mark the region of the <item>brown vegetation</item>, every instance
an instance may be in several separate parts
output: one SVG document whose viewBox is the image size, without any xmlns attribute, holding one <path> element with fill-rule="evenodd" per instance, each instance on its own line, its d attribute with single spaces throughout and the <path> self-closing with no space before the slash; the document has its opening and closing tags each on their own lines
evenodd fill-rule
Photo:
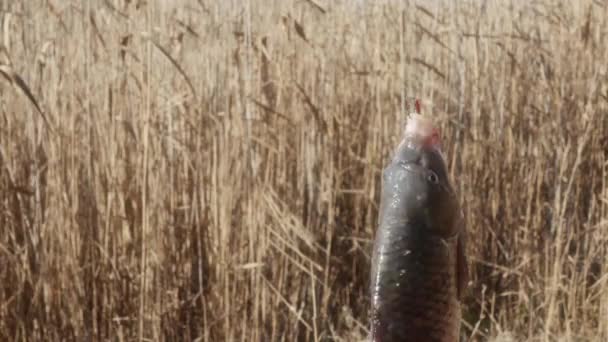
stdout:
<svg viewBox="0 0 608 342">
<path fill-rule="evenodd" d="M 604 1 L 433 1 L 405 4 L 386 0 L 373 5 L 353 5 L 364 1 L 199 1 L 50 0 L 46 1 L 1 1 L 3 41 L 0 92 L 0 340 L 82 341 L 86 340 L 311 341 L 355 341 L 365 338 L 367 326 L 369 260 L 376 219 L 381 170 L 401 132 L 410 97 L 421 97 L 424 110 L 439 119 L 452 173 L 468 219 L 471 284 L 466 300 L 463 331 L 473 341 L 484 341 L 508 332 L 515 341 L 607 341 L 608 337 L 608 7 Z"/>
</svg>

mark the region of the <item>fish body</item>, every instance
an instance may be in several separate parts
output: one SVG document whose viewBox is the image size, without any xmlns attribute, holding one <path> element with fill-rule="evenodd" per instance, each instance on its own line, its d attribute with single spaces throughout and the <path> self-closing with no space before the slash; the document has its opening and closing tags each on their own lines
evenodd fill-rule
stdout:
<svg viewBox="0 0 608 342">
<path fill-rule="evenodd" d="M 409 119 L 403 142 L 399 145 L 392 161 L 384 170 L 378 231 L 376 235 L 372 260 L 371 285 L 371 342 L 459 342 L 461 312 L 460 299 L 467 280 L 467 269 L 464 251 L 465 237 L 461 212 L 456 196 L 448 179 L 447 167 L 440 146 L 438 132 L 428 118 L 417 115 Z"/>
</svg>

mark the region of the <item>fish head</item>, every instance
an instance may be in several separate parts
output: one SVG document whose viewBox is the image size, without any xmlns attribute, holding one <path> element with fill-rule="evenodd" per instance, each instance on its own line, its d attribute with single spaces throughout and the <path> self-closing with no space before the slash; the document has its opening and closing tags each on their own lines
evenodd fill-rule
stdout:
<svg viewBox="0 0 608 342">
<path fill-rule="evenodd" d="M 386 219 L 403 222 L 404 221 L 425 223 L 422 226 L 429 230 L 430 234 L 446 238 L 453 236 L 459 231 L 456 225 L 459 209 L 458 201 L 449 179 L 449 175 L 446 161 L 442 151 L 439 131 L 435 126 L 430 118 L 417 114 L 412 114 L 408 120 L 403 140 L 396 151 L 391 164 L 385 169 L 384 178 L 384 192 L 388 195 L 386 208 L 382 208 L 381 219 Z"/>
</svg>

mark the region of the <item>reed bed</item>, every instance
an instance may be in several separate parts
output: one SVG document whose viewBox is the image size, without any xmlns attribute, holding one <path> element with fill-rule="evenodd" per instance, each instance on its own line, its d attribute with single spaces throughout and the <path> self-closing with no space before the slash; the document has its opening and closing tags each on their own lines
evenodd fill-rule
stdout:
<svg viewBox="0 0 608 342">
<path fill-rule="evenodd" d="M 608 341 L 608 5 L 603 1 L 354 1 L 288 0 L 198 1 L 51 0 L 43 1 L 0 1 L 2 32 L 0 96 L 0 341 L 362 341 L 368 332 L 368 285 L 371 243 L 376 226 L 382 168 L 398 142 L 414 96 L 440 124 L 451 173 L 466 215 L 471 279 L 464 305 L 463 336 L 470 341 Z"/>
</svg>

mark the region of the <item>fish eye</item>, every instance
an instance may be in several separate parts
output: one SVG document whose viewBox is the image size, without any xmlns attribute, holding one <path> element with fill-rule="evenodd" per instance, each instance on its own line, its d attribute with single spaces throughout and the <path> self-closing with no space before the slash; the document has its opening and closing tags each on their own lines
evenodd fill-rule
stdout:
<svg viewBox="0 0 608 342">
<path fill-rule="evenodd" d="M 429 170 L 429 172 L 427 176 L 427 180 L 433 184 L 438 184 L 439 182 L 439 178 L 435 172 L 431 170 Z"/>
</svg>

